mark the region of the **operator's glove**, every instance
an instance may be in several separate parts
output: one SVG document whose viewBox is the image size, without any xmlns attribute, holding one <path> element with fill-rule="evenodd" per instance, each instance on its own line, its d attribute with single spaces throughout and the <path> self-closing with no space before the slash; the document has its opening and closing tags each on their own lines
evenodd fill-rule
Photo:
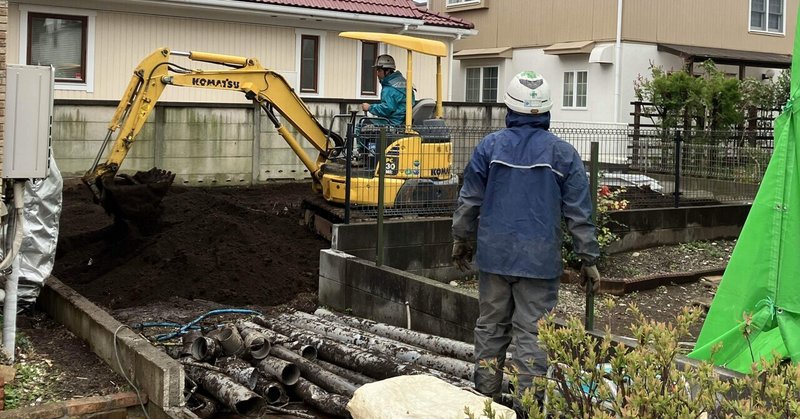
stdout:
<svg viewBox="0 0 800 419">
<path fill-rule="evenodd" d="M 591 292 L 596 293 L 599 291 L 600 285 L 600 274 L 596 266 L 597 265 L 588 265 L 584 262 L 581 268 L 581 276 L 580 274 L 581 286 L 584 291 L 588 293 L 591 289 Z"/>
<path fill-rule="evenodd" d="M 472 244 L 468 241 L 457 240 L 454 243 L 452 251 L 452 260 L 462 272 L 470 271 L 470 263 L 473 259 L 474 249 Z"/>
</svg>

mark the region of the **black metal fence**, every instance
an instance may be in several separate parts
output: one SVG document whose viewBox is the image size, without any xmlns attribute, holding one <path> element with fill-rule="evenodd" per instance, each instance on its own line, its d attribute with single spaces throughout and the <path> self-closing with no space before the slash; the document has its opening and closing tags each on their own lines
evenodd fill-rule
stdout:
<svg viewBox="0 0 800 419">
<path fill-rule="evenodd" d="M 597 142 L 599 146 L 599 187 L 614 193 L 613 199 L 625 201 L 624 208 L 651 208 L 752 202 L 772 153 L 772 141 L 743 141 L 744 133 L 694 131 L 621 128 L 600 128 L 560 126 L 551 128 L 551 132 L 574 146 L 584 159 L 588 173 L 591 143 Z M 353 143 L 351 160 L 349 211 L 356 218 L 373 218 L 381 213 L 389 216 L 451 215 L 455 206 L 462 175 L 476 145 L 488 134 L 503 127 L 458 127 L 457 126 L 413 127 L 423 140 L 405 133 L 404 129 L 386 128 L 383 134 L 357 138 Z"/>
</svg>

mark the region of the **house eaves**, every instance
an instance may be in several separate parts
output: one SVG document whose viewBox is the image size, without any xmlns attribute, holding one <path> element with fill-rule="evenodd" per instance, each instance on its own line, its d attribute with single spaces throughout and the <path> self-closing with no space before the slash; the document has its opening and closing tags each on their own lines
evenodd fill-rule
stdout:
<svg viewBox="0 0 800 419">
<path fill-rule="evenodd" d="M 271 17 L 294 18 L 333 22 L 343 24 L 356 22 L 368 25 L 392 27 L 394 32 L 411 34 L 418 33 L 459 38 L 476 34 L 473 24 L 464 20 L 432 12 L 418 7 L 410 0 L 125 0 L 111 0 L 129 4 L 134 3 L 151 5 L 168 6 L 224 12 L 243 12 Z"/>
<path fill-rule="evenodd" d="M 754 51 L 746 51 L 716 48 L 668 44 L 664 44 L 658 43 L 657 50 L 677 55 L 685 61 L 691 63 L 711 60 L 718 64 L 735 65 L 755 67 L 778 68 L 790 68 L 792 59 L 791 55 L 778 54 Z"/>
<path fill-rule="evenodd" d="M 496 48 L 470 49 L 462 50 L 454 53 L 452 58 L 459 60 L 481 59 L 488 58 L 512 58 L 513 54 L 513 51 L 511 47 L 500 47 Z"/>
</svg>

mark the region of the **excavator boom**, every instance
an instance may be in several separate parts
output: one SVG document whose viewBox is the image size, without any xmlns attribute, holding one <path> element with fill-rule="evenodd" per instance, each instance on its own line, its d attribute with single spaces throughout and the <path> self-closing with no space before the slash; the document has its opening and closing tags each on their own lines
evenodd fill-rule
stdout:
<svg viewBox="0 0 800 419">
<path fill-rule="evenodd" d="M 241 91 L 249 99 L 262 105 L 278 131 L 314 177 L 315 182 L 319 182 L 321 163 L 325 161 L 332 146 L 341 146 L 341 139 L 328 133 L 318 122 L 304 103 L 281 75 L 262 66 L 257 59 L 201 52 L 181 52 L 160 47 L 143 59 L 137 67 L 109 124 L 107 135 L 91 169 L 82 177 L 83 182 L 91 189 L 96 199 L 108 212 L 127 220 L 146 221 L 156 216 L 159 205 L 174 179 L 174 174 L 158 169 L 138 173 L 133 176 L 117 176 L 120 167 L 164 90 L 169 85 L 196 88 Z M 314 160 L 274 114 L 273 108 L 320 152 Z M 182 56 L 194 61 L 217 64 L 228 68 L 214 70 L 189 69 L 169 61 L 173 56 Z M 116 132 L 115 138 L 105 159 L 106 150 Z"/>
</svg>

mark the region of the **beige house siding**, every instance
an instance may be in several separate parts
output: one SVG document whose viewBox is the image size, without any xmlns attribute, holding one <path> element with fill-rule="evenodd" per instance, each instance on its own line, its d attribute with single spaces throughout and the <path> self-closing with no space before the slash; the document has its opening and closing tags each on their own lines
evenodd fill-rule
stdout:
<svg viewBox="0 0 800 419">
<path fill-rule="evenodd" d="M 6 66 L 7 44 L 8 18 L 8 4 L 7 0 L 0 0 L 0 177 L 2 179 L 4 162 L 4 147 L 5 113 L 6 91 Z"/>
<path fill-rule="evenodd" d="M 258 58 L 262 65 L 283 75 L 292 86 L 298 87 L 298 37 L 303 33 L 320 36 L 321 50 L 320 93 L 303 96 L 335 98 L 358 98 L 358 42 L 338 37 L 338 31 L 327 31 L 316 29 L 298 29 L 288 26 L 272 26 L 254 23 L 214 20 L 209 18 L 164 16 L 121 11 L 101 11 L 95 11 L 95 41 L 93 92 L 56 89 L 56 99 L 118 100 L 126 87 L 133 70 L 142 58 L 157 48 L 164 47 L 182 51 L 201 51 Z M 174 88 L 166 90 L 161 101 L 241 103 L 248 102 L 239 92 L 223 92 L 207 90 Z M 429 97 L 435 96 L 435 58 L 416 56 L 414 70 L 414 84 Z M 8 62 L 20 63 L 20 5 L 15 3 L 10 5 Z M 173 57 L 175 63 L 193 68 L 220 68 L 210 64 L 192 62 L 182 57 Z M 403 53 L 390 47 L 389 52 L 394 54 L 404 73 L 406 60 Z M 447 98 L 447 60 L 444 60 L 445 94 Z M 447 44 L 449 39 L 439 38 Z"/>
<path fill-rule="evenodd" d="M 459 8 L 445 7 L 446 0 L 430 0 L 431 8 L 473 22 L 480 34 L 456 42 L 456 50 L 499 47 L 529 47 L 544 46 L 559 42 L 588 40 L 613 41 L 616 36 L 617 0 L 482 0 L 479 7 Z M 793 34 L 799 0 L 787 0 L 785 13 L 786 29 L 783 35 L 769 35 L 749 32 L 749 6 L 747 1 L 715 0 L 689 0 L 635 1 L 625 0 L 623 4 L 623 40 L 652 43 L 667 43 L 787 54 L 791 50 L 792 37 L 785 34 Z"/>
</svg>

